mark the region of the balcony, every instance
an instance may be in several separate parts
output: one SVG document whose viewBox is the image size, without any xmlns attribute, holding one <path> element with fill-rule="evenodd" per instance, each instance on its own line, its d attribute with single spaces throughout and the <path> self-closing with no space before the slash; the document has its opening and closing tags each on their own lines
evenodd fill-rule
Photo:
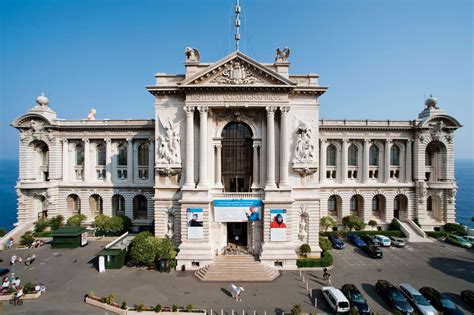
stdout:
<svg viewBox="0 0 474 315">
<path fill-rule="evenodd" d="M 265 193 L 261 192 L 219 192 L 213 194 L 213 198 L 218 199 L 227 199 L 231 200 L 242 199 L 263 199 Z"/>
</svg>

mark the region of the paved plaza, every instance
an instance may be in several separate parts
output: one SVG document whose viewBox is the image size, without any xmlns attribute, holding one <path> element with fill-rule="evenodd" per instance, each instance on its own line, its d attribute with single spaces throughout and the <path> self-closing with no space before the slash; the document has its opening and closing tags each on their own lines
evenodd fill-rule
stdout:
<svg viewBox="0 0 474 315">
<path fill-rule="evenodd" d="M 270 283 L 241 283 L 245 290 L 242 297 L 243 302 L 236 302 L 228 295 L 229 283 L 201 283 L 194 277 L 192 272 L 175 272 L 161 274 L 157 272 L 125 267 L 119 270 L 110 270 L 100 275 L 94 267 L 94 256 L 107 242 L 95 241 L 83 248 L 75 249 L 52 249 L 47 245 L 41 249 L 30 250 L 0 251 L 0 268 L 7 267 L 9 259 L 14 252 L 25 257 L 30 252 L 34 251 L 38 258 L 30 268 L 24 265 L 16 266 L 14 271 L 24 282 L 43 282 L 47 288 L 47 293 L 35 301 L 25 301 L 24 306 L 15 307 L 5 304 L 1 307 L 0 314 L 104 314 L 106 312 L 83 303 L 83 295 L 92 289 L 97 295 L 115 294 L 117 302 L 126 300 L 128 304 L 170 305 L 175 304 L 183 306 L 191 304 L 196 308 L 212 309 L 219 312 L 223 308 L 228 315 L 233 309 L 241 315 L 243 310 L 250 315 L 255 310 L 260 314 L 272 314 L 290 310 L 292 304 L 300 304 L 306 312 L 329 312 L 328 306 L 323 299 L 319 289 L 323 284 L 321 271 L 304 272 L 305 276 L 318 299 L 318 309 L 313 308 L 306 288 L 302 282 L 297 271 L 284 271 L 278 279 Z M 466 314 L 474 312 L 460 301 L 459 292 L 465 289 L 473 289 L 474 277 L 474 252 L 438 242 L 427 244 L 410 244 L 404 248 L 383 248 L 384 259 L 375 260 L 367 257 L 360 250 L 348 245 L 344 251 L 332 250 L 336 264 L 331 272 L 334 286 L 339 287 L 345 283 L 355 283 L 367 298 L 372 309 L 383 314 L 390 311 L 374 291 L 374 283 L 379 279 L 386 279 L 396 284 L 408 282 L 418 288 L 425 286 L 432 286 L 450 295 Z"/>
</svg>

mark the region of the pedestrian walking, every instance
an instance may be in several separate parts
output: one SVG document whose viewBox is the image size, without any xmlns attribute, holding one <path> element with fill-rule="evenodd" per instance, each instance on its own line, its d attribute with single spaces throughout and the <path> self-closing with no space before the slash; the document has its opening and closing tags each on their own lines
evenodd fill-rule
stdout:
<svg viewBox="0 0 474 315">
<path fill-rule="evenodd" d="M 328 272 L 327 277 L 327 284 L 328 286 L 332 286 L 331 276 Z"/>
</svg>

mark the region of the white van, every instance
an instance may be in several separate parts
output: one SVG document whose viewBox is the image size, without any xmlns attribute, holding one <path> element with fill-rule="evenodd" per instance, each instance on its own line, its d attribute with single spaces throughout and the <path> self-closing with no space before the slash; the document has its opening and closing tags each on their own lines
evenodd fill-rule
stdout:
<svg viewBox="0 0 474 315">
<path fill-rule="evenodd" d="M 349 312 L 350 310 L 350 304 L 346 297 L 344 295 L 339 289 L 332 287 L 322 287 L 322 293 L 328 303 L 333 310 L 338 313 L 341 312 Z"/>
</svg>

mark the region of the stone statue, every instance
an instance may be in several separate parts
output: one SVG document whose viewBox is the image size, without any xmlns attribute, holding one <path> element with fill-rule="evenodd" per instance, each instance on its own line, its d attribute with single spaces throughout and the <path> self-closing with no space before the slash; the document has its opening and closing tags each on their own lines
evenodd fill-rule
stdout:
<svg viewBox="0 0 474 315">
<path fill-rule="evenodd" d="M 275 62 L 287 62 L 290 54 L 290 49 L 287 47 L 286 46 L 283 50 L 279 50 L 281 49 L 279 48 L 276 49 L 275 58 Z"/>
<path fill-rule="evenodd" d="M 159 154 L 159 161 L 169 164 L 181 164 L 180 145 L 179 123 L 174 126 L 168 118 L 168 123 L 163 125 L 165 129 L 165 134 L 159 136 L 160 141 Z"/>
<path fill-rule="evenodd" d="M 302 241 L 306 241 L 308 233 L 307 230 L 308 218 L 308 214 L 306 209 L 306 205 L 302 205 L 299 213 L 300 215 L 298 238 Z"/>
<path fill-rule="evenodd" d="M 174 215 L 170 214 L 169 216 L 168 214 L 167 230 L 167 234 L 169 238 L 172 238 L 174 235 Z"/>
<path fill-rule="evenodd" d="M 310 164 L 314 162 L 315 150 L 311 137 L 312 137 L 312 128 L 308 123 L 304 122 L 300 122 L 300 123 L 297 129 L 297 141 L 295 147 L 293 163 L 300 164 Z"/>
<path fill-rule="evenodd" d="M 200 54 L 197 48 L 186 47 L 185 50 L 186 62 L 200 62 Z"/>
<path fill-rule="evenodd" d="M 303 214 L 302 216 L 301 214 L 300 219 L 299 233 L 300 235 L 304 235 L 308 234 L 306 232 L 306 227 L 307 223 L 306 222 L 306 218 Z"/>
<path fill-rule="evenodd" d="M 96 109 L 92 108 L 89 113 L 87 117 L 87 120 L 95 120 L 96 118 Z"/>
<path fill-rule="evenodd" d="M 37 132 L 41 131 L 42 127 L 43 129 L 43 124 L 40 122 L 33 120 L 31 122 L 31 127 L 33 130 L 33 132 Z"/>
</svg>

